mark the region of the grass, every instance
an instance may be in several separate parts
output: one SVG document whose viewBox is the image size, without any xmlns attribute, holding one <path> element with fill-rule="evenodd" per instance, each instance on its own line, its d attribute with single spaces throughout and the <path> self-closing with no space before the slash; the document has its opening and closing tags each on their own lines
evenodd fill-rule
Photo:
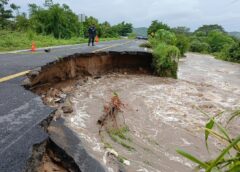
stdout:
<svg viewBox="0 0 240 172">
<path fill-rule="evenodd" d="M 152 48 L 152 47 L 151 43 L 147 41 L 148 42 L 143 43 L 138 46 L 142 47 L 147 48 Z"/>
<path fill-rule="evenodd" d="M 127 134 L 129 131 L 130 130 L 126 127 L 123 127 L 119 129 L 114 129 L 108 130 L 108 133 L 111 139 L 115 142 L 120 144 L 124 147 L 130 151 L 135 150 L 132 146 L 129 145 L 129 142 L 131 142 L 131 138 L 128 137 Z"/>
<path fill-rule="evenodd" d="M 7 51 L 25 49 L 30 49 L 33 41 L 34 42 L 36 43 L 37 48 L 44 47 L 60 45 L 79 44 L 88 42 L 88 38 L 82 38 L 74 37 L 70 39 L 56 39 L 52 36 L 48 36 L 38 35 L 33 32 L 19 32 L 13 31 L 1 30 L 0 33 L 0 51 Z M 105 41 L 116 40 L 120 38 L 100 38 L 100 42 Z"/>
<path fill-rule="evenodd" d="M 127 132 L 129 132 L 129 131 L 128 127 L 123 127 L 119 129 L 112 129 L 108 132 L 110 132 L 110 134 L 117 136 L 122 139 L 125 140 L 131 141 L 131 139 L 130 138 L 126 136 Z"/>
<path fill-rule="evenodd" d="M 124 164 L 124 160 L 125 161 L 128 159 L 122 156 L 120 154 L 117 158 L 120 163 Z"/>
</svg>

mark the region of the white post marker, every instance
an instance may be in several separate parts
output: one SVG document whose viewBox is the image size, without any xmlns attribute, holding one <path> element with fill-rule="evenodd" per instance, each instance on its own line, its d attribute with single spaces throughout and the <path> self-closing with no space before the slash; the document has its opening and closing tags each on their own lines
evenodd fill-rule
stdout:
<svg viewBox="0 0 240 172">
<path fill-rule="evenodd" d="M 85 14 L 79 14 L 78 17 L 79 22 L 81 22 L 81 23 L 86 21 L 86 17 Z"/>
<path fill-rule="evenodd" d="M 85 14 L 79 14 L 78 17 L 78 19 L 81 25 L 81 29 L 80 27 L 81 31 L 80 29 L 80 34 L 84 39 L 84 31 L 82 30 L 84 30 L 83 26 L 84 28 L 83 23 L 84 22 L 86 21 L 86 18 Z"/>
</svg>

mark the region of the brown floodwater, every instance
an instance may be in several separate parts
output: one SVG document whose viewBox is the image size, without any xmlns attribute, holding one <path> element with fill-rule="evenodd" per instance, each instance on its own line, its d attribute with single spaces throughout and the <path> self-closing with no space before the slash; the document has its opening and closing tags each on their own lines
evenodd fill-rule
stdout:
<svg viewBox="0 0 240 172">
<path fill-rule="evenodd" d="M 211 138 L 210 146 L 211 154 L 208 153 L 205 147 L 203 127 L 208 120 L 208 118 L 200 112 L 199 108 L 212 116 L 222 111 L 227 111 L 220 117 L 216 119 L 220 122 L 225 123 L 228 118 L 228 112 L 240 108 L 240 64 L 231 63 L 217 60 L 210 56 L 194 54 L 189 53 L 186 58 L 181 59 L 179 65 L 178 79 L 164 78 L 148 75 L 138 75 L 118 74 L 114 73 L 102 76 L 96 79 L 89 77 L 87 82 L 83 85 L 77 87 L 74 94 L 70 98 L 73 103 L 74 116 L 65 117 L 66 123 L 77 135 L 82 141 L 89 153 L 103 164 L 108 171 L 117 171 L 119 167 L 112 159 L 109 152 L 113 152 L 125 158 L 125 163 L 124 168 L 128 171 L 150 172 L 151 171 L 174 172 L 184 172 L 193 171 L 195 164 L 185 159 L 176 153 L 176 149 L 180 148 L 189 152 L 201 159 L 206 160 L 215 156 L 222 144 Z M 115 91 L 118 94 L 121 100 L 125 105 L 122 114 L 129 129 L 128 136 L 130 139 L 124 142 L 133 149 L 131 151 L 118 142 L 114 141 L 106 135 L 100 138 L 97 122 L 104 112 L 104 107 L 111 99 Z M 232 135 L 239 134 L 240 129 L 239 120 L 232 123 L 229 129 Z M 108 149 L 105 148 L 107 143 Z"/>
</svg>

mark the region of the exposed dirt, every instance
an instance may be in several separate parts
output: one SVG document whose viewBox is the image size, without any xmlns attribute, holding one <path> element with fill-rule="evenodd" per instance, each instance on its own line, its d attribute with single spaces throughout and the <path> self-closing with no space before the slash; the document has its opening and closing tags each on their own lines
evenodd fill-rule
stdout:
<svg viewBox="0 0 240 172">
<path fill-rule="evenodd" d="M 219 61 L 207 56 L 192 54 L 188 54 L 186 58 L 181 60 L 179 68 L 179 79 L 161 78 L 150 75 L 152 73 L 150 56 L 145 54 L 123 55 L 123 61 L 119 60 L 122 56 L 117 57 L 113 54 L 101 54 L 83 57 L 75 55 L 48 65 L 35 73 L 29 75 L 30 81 L 28 87 L 41 96 L 46 104 L 57 108 L 52 120 L 64 119 L 64 126 L 68 128 L 80 139 L 85 150 L 102 164 L 106 171 L 150 171 L 183 172 L 192 171 L 195 165 L 175 153 L 176 148 L 181 148 L 203 159 L 208 160 L 210 156 L 205 148 L 203 128 L 208 119 L 196 108 L 196 106 L 213 116 L 223 110 L 231 111 L 240 107 L 240 65 Z M 105 130 L 99 135 L 99 126 L 97 122 L 106 112 L 104 107 L 109 103 L 115 92 L 125 107 L 117 115 L 123 115 L 128 128 L 115 132 Z M 55 166 L 54 156 L 48 153 L 47 156 L 43 156 L 41 163 L 34 169 L 55 168 L 66 170 L 65 165 Z M 215 156 L 221 144 L 213 140 L 209 147 L 212 151 L 211 156 Z M 231 134 L 236 135 L 240 129 L 238 119 L 230 128 Z M 228 117 L 224 114 L 218 120 L 224 124 Z M 48 132 L 51 134 L 53 128 L 58 131 L 58 129 L 50 124 Z M 63 138 L 67 137 L 63 133 L 57 132 Z M 127 61 L 131 62 L 128 66 Z M 72 157 L 76 159 L 73 153 Z M 79 163 L 75 161 L 80 168 Z"/>
<path fill-rule="evenodd" d="M 53 142 L 49 139 L 47 139 L 47 140 L 39 144 L 37 144 L 33 146 L 32 155 L 28 162 L 25 172 L 80 172 L 79 168 L 71 157 L 69 156 L 60 148 Z"/>
<path fill-rule="evenodd" d="M 25 85 L 34 89 L 34 86 L 45 86 L 47 85 L 49 89 L 52 83 L 54 84 L 65 81 L 65 80 L 76 79 L 87 76 L 94 76 L 96 77 L 110 72 L 131 73 L 153 73 L 152 64 L 152 54 L 144 52 L 121 52 L 123 53 L 115 52 L 107 52 L 100 53 L 80 54 L 76 54 L 66 57 L 55 62 L 51 63 L 36 70 L 28 74 L 29 82 Z"/>
</svg>

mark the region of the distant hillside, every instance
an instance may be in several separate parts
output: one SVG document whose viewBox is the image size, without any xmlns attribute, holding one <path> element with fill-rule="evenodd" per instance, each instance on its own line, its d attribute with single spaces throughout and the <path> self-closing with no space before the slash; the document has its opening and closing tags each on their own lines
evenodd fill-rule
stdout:
<svg viewBox="0 0 240 172">
<path fill-rule="evenodd" d="M 233 36 L 239 39 L 240 39 L 240 32 L 229 32 L 229 35 Z"/>
<path fill-rule="evenodd" d="M 149 28 L 144 27 L 140 27 L 138 28 L 133 28 L 133 32 L 137 34 L 137 36 L 147 36 L 147 29 Z"/>
</svg>

